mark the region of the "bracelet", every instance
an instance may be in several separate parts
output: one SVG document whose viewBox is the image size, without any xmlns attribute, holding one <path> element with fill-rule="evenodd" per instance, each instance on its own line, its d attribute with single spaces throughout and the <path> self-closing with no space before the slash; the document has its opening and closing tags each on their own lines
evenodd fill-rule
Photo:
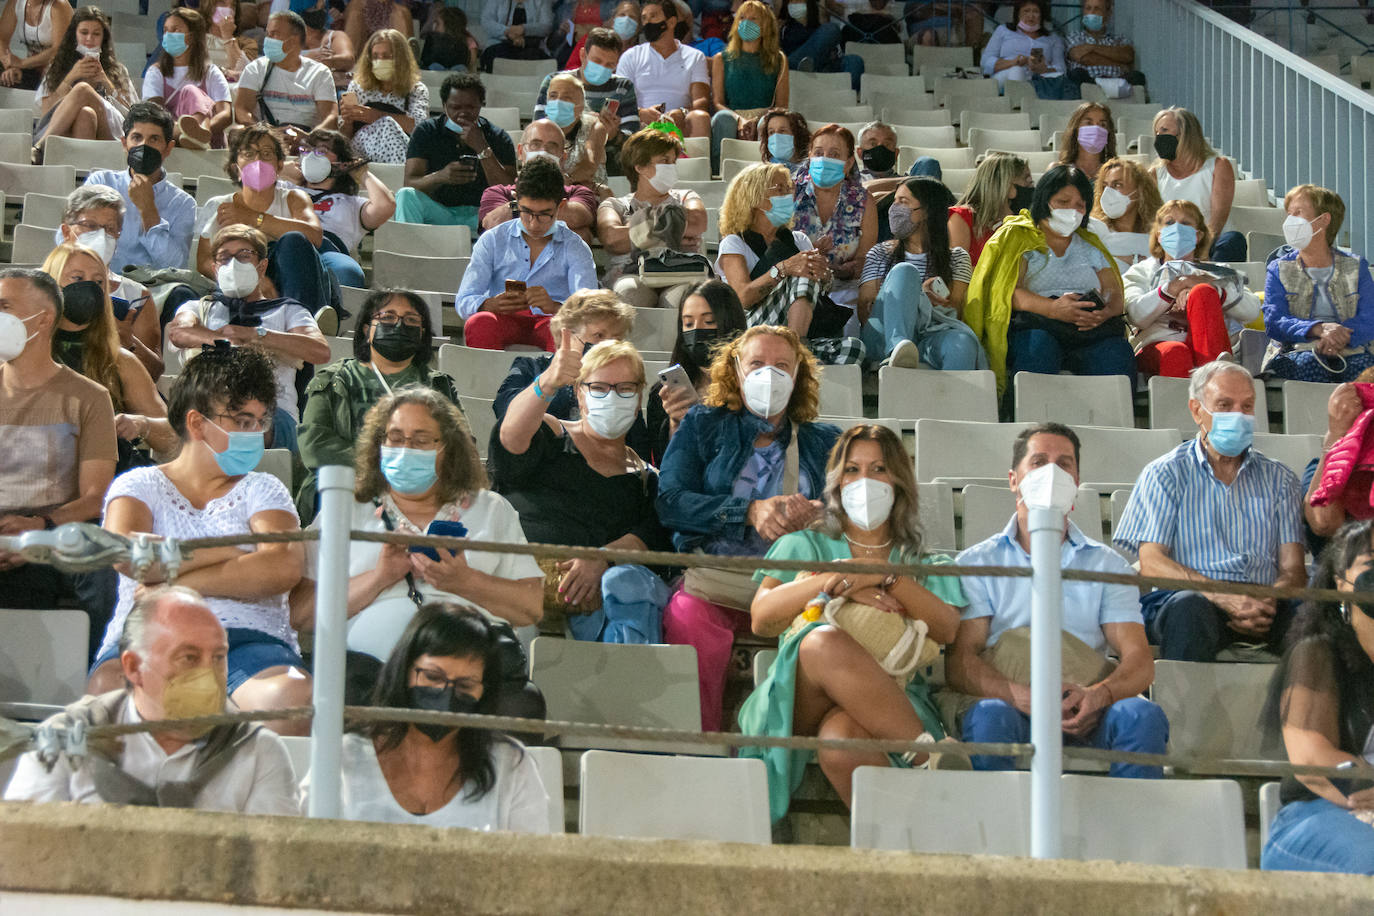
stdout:
<svg viewBox="0 0 1374 916">
<path fill-rule="evenodd" d="M 546 402 L 552 400 L 549 396 L 545 394 L 540 385 L 537 377 L 532 384 L 533 391 L 539 399 Z"/>
</svg>

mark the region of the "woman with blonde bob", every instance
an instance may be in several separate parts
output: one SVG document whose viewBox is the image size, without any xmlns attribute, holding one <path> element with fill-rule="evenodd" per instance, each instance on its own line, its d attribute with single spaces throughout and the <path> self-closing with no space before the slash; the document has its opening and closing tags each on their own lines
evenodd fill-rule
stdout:
<svg viewBox="0 0 1374 916">
<path fill-rule="evenodd" d="M 962 248 L 970 253 L 972 265 L 976 267 L 984 247 L 1006 217 L 1029 209 L 1034 192 L 1034 185 L 1028 163 L 1022 158 L 1009 153 L 989 153 L 978 165 L 971 184 L 957 205 L 950 208 L 948 224 L 951 248 Z"/>
<path fill-rule="evenodd" d="M 678 551 L 730 556 L 762 556 L 781 536 L 808 526 L 821 514 L 827 456 L 840 432 L 835 426 L 819 422 L 819 367 L 816 359 L 791 329 L 778 326 L 755 326 L 716 350 L 710 369 L 711 382 L 703 402 L 688 411 L 669 443 L 663 463 L 658 512 Z M 736 632 L 747 632 L 752 582 L 745 573 L 734 583 L 736 596 L 728 607 L 719 593 L 702 588 L 691 573 L 669 601 L 664 614 L 664 636 L 668 642 L 695 646 L 698 658 L 703 729 L 712 731 L 720 729 L 725 678 Z"/>
<path fill-rule="evenodd" d="M 371 35 L 357 57 L 353 76 L 339 99 L 339 130 L 352 140 L 356 149 L 371 161 L 389 163 L 404 163 L 410 137 L 417 122 L 428 117 L 428 89 L 419 78 L 419 69 L 407 39 L 394 29 L 384 29 Z"/>
<path fill-rule="evenodd" d="M 1203 129 L 1196 115 L 1187 109 L 1175 107 L 1162 110 L 1153 118 L 1154 150 L 1158 158 L 1150 167 L 1162 200 L 1186 200 L 1195 204 L 1202 214 L 1212 240 L 1212 248 L 1200 253 L 1207 260 L 1243 263 L 1246 259 L 1247 247 L 1243 234 L 1227 229 L 1235 188 L 1235 169 L 1230 160 L 1218 154 L 1206 140 Z"/>
<path fill-rule="evenodd" d="M 1199 209 L 1189 201 L 1170 200 L 1159 208 L 1149 234 L 1150 257 L 1131 267 L 1123 277 L 1127 315 L 1135 330 L 1137 366 L 1144 375 L 1187 378 L 1193 370 L 1231 352 L 1244 325 L 1260 315 L 1260 302 L 1245 286 L 1244 278 L 1218 264 L 1213 274 L 1197 255 L 1209 248 L 1210 235 Z"/>
<path fill-rule="evenodd" d="M 1113 158 L 1103 163 L 1097 174 L 1094 186 L 1094 201 L 1090 216 L 1090 227 L 1116 259 L 1121 269 L 1125 269 L 1150 255 L 1149 234 L 1157 212 L 1162 203 L 1156 183 L 1144 167 L 1132 160 Z"/>
<path fill-rule="evenodd" d="M 822 599 L 843 598 L 926 623 L 928 640 L 945 645 L 953 640 L 965 600 L 957 576 L 922 578 L 822 571 L 809 576 L 792 571 L 761 569 L 753 575 L 760 586 L 749 611 L 755 635 L 780 638 L 779 654 L 765 680 L 744 703 L 739 716 L 744 734 L 937 741 L 946 735 L 927 683 L 919 674 L 902 688 L 852 636 L 806 610 Z M 767 558 L 822 563 L 853 561 L 904 563 L 949 563 L 949 557 L 924 555 L 918 492 L 911 463 L 898 435 L 880 425 L 859 425 L 844 432 L 832 449 L 826 468 L 823 513 L 807 528 L 784 535 L 771 546 Z M 778 749 L 743 748 L 740 756 L 762 758 L 768 770 L 771 815 L 775 822 L 783 816 L 812 753 Z M 847 805 L 851 801 L 853 771 L 859 766 L 911 766 L 918 757 L 828 750 L 817 754 L 823 772 Z"/>
</svg>

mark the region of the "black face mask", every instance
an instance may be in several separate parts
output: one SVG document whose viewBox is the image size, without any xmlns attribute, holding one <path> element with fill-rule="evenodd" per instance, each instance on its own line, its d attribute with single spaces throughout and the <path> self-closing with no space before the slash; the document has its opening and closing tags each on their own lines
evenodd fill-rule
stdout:
<svg viewBox="0 0 1374 916">
<path fill-rule="evenodd" d="M 384 358 L 393 361 L 400 361 L 414 357 L 418 351 L 423 335 L 423 329 L 419 327 L 410 327 L 401 322 L 391 325 L 375 324 L 371 347 Z"/>
<path fill-rule="evenodd" d="M 652 23 L 644 23 L 641 28 L 641 32 L 646 41 L 651 43 L 658 40 L 666 31 L 666 21 L 661 21 Z"/>
<path fill-rule="evenodd" d="M 479 702 L 477 698 L 469 694 L 456 691 L 452 686 L 436 687 L 416 685 L 409 688 L 409 704 L 411 709 L 458 713 L 471 713 L 476 712 Z M 437 743 L 457 731 L 452 726 L 412 723 L 414 727 L 431 740 Z"/>
<path fill-rule="evenodd" d="M 307 27 L 313 30 L 323 30 L 327 21 L 328 9 L 319 9 L 317 10 L 309 10 L 299 14 Z"/>
<path fill-rule="evenodd" d="M 145 144 L 133 147 L 128 151 L 127 164 L 131 171 L 140 175 L 153 175 L 162 167 L 163 157 L 159 151 Z"/>
<path fill-rule="evenodd" d="M 1031 206 L 1034 195 L 1034 187 L 1030 186 L 1016 185 L 1014 188 L 1014 194 L 1010 203 L 1010 207 L 1013 214 L 1029 209 Z"/>
<path fill-rule="evenodd" d="M 712 356 L 712 351 L 721 338 L 718 328 L 698 328 L 682 332 L 682 343 L 684 349 L 698 368 L 704 369 L 711 364 Z"/>
<path fill-rule="evenodd" d="M 72 323 L 83 326 L 89 324 L 104 306 L 104 290 L 100 283 L 93 281 L 79 281 L 63 286 L 63 316 Z"/>
<path fill-rule="evenodd" d="M 869 171 L 875 173 L 885 173 L 893 169 L 897 159 L 897 154 L 884 145 L 879 145 L 861 152 L 861 157 L 865 168 Z"/>
<path fill-rule="evenodd" d="M 1156 154 L 1162 159 L 1167 161 L 1171 161 L 1175 159 L 1177 155 L 1179 138 L 1175 135 L 1161 134 L 1155 135 L 1153 143 Z"/>
</svg>

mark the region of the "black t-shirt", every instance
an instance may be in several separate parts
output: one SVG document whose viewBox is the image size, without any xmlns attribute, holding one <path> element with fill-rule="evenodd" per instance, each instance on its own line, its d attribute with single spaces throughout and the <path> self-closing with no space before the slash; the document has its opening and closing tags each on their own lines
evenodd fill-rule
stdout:
<svg viewBox="0 0 1374 916">
<path fill-rule="evenodd" d="M 434 172 L 464 156 L 476 156 L 477 152 L 463 142 L 462 137 L 445 127 L 446 115 L 440 115 L 417 123 L 407 148 L 406 159 L 424 159 L 427 163 L 426 174 Z M 475 180 L 466 184 L 444 185 L 429 195 L 439 204 L 450 207 L 463 206 L 478 207 L 482 193 L 488 186 L 484 170 L 478 162 Z M 514 145 L 509 134 L 479 116 L 478 123 L 497 161 L 504 166 L 514 167 L 516 159 Z"/>
</svg>

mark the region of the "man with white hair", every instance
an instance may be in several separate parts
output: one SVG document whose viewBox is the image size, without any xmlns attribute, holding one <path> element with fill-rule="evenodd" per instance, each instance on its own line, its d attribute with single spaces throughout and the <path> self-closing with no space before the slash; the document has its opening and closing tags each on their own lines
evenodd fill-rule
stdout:
<svg viewBox="0 0 1374 916">
<path fill-rule="evenodd" d="M 1303 586 L 1306 582 L 1302 536 L 1302 488 L 1294 472 L 1252 447 L 1255 418 L 1254 382 L 1248 371 L 1233 362 L 1218 360 L 1197 368 L 1191 375 L 1189 407 L 1200 434 L 1148 465 L 1139 478 L 1113 538 L 1116 544 L 1139 555 L 1141 574 L 1197 581 L 1197 589 L 1152 591 L 1141 600 L 1148 633 L 1159 644 L 1164 660 L 1214 661 L 1219 651 L 1235 643 L 1262 646 L 1279 653 L 1294 610 L 1292 602 L 1207 591 L 1207 583 L 1218 581 L 1278 586 Z"/>
<path fill-rule="evenodd" d="M 91 741 L 87 756 L 75 762 L 63 754 L 49 770 L 32 751 L 22 756 L 4 796 L 6 800 L 67 801 L 191 808 L 253 814 L 298 815 L 297 781 L 284 745 L 276 734 L 255 723 L 216 725 L 207 729 L 134 733 L 112 741 Z M 223 627 L 198 593 L 186 588 L 165 585 L 151 590 L 136 602 L 128 616 L 120 640 L 120 657 L 127 688 L 84 698 L 44 723 L 67 728 L 82 720 L 88 727 L 218 714 L 225 711 L 228 643 Z"/>
</svg>

